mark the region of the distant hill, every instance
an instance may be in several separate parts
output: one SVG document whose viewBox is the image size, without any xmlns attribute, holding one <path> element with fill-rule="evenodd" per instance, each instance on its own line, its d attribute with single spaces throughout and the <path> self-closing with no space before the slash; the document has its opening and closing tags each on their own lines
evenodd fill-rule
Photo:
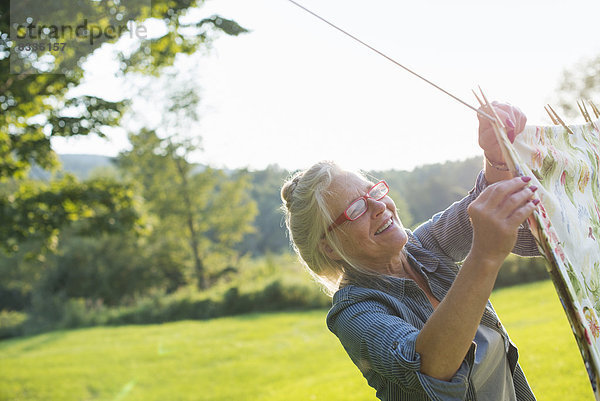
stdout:
<svg viewBox="0 0 600 401">
<path fill-rule="evenodd" d="M 116 158 L 107 156 L 92 154 L 58 154 L 59 158 L 61 162 L 63 171 L 73 174 L 81 180 L 87 179 L 93 171 L 99 168 L 115 168 L 115 163 Z M 36 179 L 48 180 L 50 177 L 50 173 L 42 169 L 38 166 L 34 166 L 31 170 L 30 175 L 31 178 Z M 201 172 L 207 167 L 198 163 L 194 168 L 194 172 Z M 236 170 L 224 169 L 225 174 L 229 174 Z"/>
<path fill-rule="evenodd" d="M 107 156 L 91 154 L 60 154 L 58 155 L 62 165 L 62 170 L 73 174 L 80 179 L 84 179 L 88 178 L 91 172 L 96 169 L 102 167 L 114 167 L 113 161 L 116 158 Z M 43 179 L 45 180 L 50 178 L 50 173 L 35 165 L 30 172 L 30 177 L 36 179 Z"/>
<path fill-rule="evenodd" d="M 83 154 L 59 155 L 63 166 L 63 169 L 74 174 L 81 179 L 87 178 L 92 171 L 100 167 L 113 167 L 115 158 L 101 155 Z"/>
</svg>

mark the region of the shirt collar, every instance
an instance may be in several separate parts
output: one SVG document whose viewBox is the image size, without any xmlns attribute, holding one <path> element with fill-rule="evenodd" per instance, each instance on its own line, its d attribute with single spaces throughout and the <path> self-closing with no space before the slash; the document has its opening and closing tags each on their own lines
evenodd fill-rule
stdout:
<svg viewBox="0 0 600 401">
<path fill-rule="evenodd" d="M 416 237 L 411 232 L 407 230 L 409 240 L 405 246 L 406 255 L 413 266 L 423 271 L 431 273 L 437 270 L 440 262 L 434 253 L 424 248 Z"/>
</svg>

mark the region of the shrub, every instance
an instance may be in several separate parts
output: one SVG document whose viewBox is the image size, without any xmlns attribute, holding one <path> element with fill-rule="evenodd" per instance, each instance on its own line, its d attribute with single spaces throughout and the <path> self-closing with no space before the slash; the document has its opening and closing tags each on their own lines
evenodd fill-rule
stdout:
<svg viewBox="0 0 600 401">
<path fill-rule="evenodd" d="M 549 277 L 547 270 L 545 261 L 542 257 L 526 258 L 511 254 L 507 257 L 500 270 L 494 288 L 498 288 L 548 279 Z"/>
<path fill-rule="evenodd" d="M 182 288 L 172 294 L 166 289 L 156 289 L 145 295 L 131 298 L 126 305 L 112 306 L 79 297 L 70 299 L 65 293 L 48 294 L 43 292 L 34 292 L 29 315 L 15 312 L 0 312 L 0 338 L 36 333 L 49 330 L 97 325 L 150 324 L 189 319 L 204 319 L 255 312 L 325 308 L 331 306 L 331 300 L 298 264 L 293 255 L 269 255 L 259 260 L 247 260 L 237 269 L 239 273 L 218 283 L 209 290 L 200 292 L 193 286 Z M 512 255 L 507 258 L 498 276 L 496 288 L 549 278 L 542 258 L 522 258 Z"/>
<path fill-rule="evenodd" d="M 20 335 L 23 333 L 24 326 L 27 320 L 27 316 L 25 313 L 13 311 L 4 310 L 0 312 L 0 339 L 12 337 Z"/>
</svg>

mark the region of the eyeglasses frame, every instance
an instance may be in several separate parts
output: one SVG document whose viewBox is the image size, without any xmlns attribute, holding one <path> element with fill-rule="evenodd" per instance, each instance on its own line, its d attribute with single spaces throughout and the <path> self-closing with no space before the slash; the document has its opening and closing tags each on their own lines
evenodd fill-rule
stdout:
<svg viewBox="0 0 600 401">
<path fill-rule="evenodd" d="M 328 228 L 328 232 L 330 232 L 337 227 L 347 221 L 355 221 L 367 212 L 368 208 L 368 198 L 378 201 L 382 199 L 389 194 L 389 186 L 383 179 L 372 186 L 366 194 L 356 199 L 352 202 L 348 206 L 344 211 Z M 365 210 L 360 214 L 354 218 L 350 218 L 347 214 L 348 211 L 354 204 L 360 200 L 364 200 L 366 204 Z M 374 198 L 369 195 L 371 191 L 382 183 L 385 185 L 386 189 L 385 193 L 379 198 Z"/>
</svg>

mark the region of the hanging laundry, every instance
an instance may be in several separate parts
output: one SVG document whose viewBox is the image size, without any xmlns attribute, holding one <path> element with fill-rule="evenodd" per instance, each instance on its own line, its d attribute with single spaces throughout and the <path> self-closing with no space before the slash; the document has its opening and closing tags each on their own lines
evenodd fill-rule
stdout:
<svg viewBox="0 0 600 401">
<path fill-rule="evenodd" d="M 600 120 L 592 121 L 587 117 L 588 123 L 574 126 L 527 126 L 512 144 L 503 137 L 501 144 L 518 174 L 532 177 L 531 185 L 538 185 L 537 195 L 541 201 L 538 209 L 529 220 L 530 227 L 547 262 L 548 269 L 572 328 L 585 364 L 596 399 L 600 400 L 598 385 L 600 380 L 600 189 Z"/>
</svg>

